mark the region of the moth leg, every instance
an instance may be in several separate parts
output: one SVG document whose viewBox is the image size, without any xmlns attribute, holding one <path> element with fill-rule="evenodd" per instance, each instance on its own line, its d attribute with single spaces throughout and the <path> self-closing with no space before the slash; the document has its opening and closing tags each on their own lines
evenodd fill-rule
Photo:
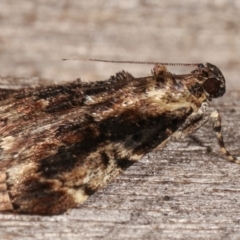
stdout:
<svg viewBox="0 0 240 240">
<path fill-rule="evenodd" d="M 210 119 L 213 123 L 213 129 L 216 134 L 218 142 L 219 145 L 222 152 L 228 159 L 230 161 L 237 164 L 240 164 L 240 160 L 231 155 L 227 150 L 224 143 L 222 135 L 221 126 L 221 118 L 219 113 L 218 110 L 214 110 L 213 112 L 209 114 L 207 110 L 208 110 L 208 106 L 203 103 L 201 107 L 198 111 L 197 113 L 191 114 L 182 126 L 171 136 L 163 142 L 160 146 L 161 148 L 166 145 L 167 142 L 172 139 L 176 139 L 183 138 L 192 133 L 202 126 L 203 125 Z"/>
<path fill-rule="evenodd" d="M 240 160 L 231 155 L 227 150 L 224 143 L 222 135 L 221 126 L 221 118 L 219 113 L 218 110 L 216 110 L 211 113 L 210 117 L 213 122 L 213 129 L 216 134 L 219 145 L 222 152 L 228 159 L 230 161 L 234 163 L 240 164 Z"/>
<path fill-rule="evenodd" d="M 176 140 L 182 138 L 184 138 L 194 132 L 208 121 L 209 119 L 210 114 L 208 112 L 208 103 L 204 101 L 198 111 L 191 114 L 181 126 L 181 128 L 180 126 L 176 132 L 175 132 L 168 138 L 164 141 L 157 147 L 158 149 L 163 147 L 171 140 Z"/>
<path fill-rule="evenodd" d="M 196 113 L 195 112 L 191 114 L 177 131 L 171 136 L 173 140 L 174 139 L 184 138 L 187 136 L 193 133 L 194 132 L 206 123 L 209 119 L 210 115 L 208 111 L 208 103 L 206 102 L 204 102 Z"/>
<path fill-rule="evenodd" d="M 208 149 L 206 150 L 208 153 L 212 152 L 212 148 L 209 146 L 205 146 L 203 141 L 196 136 L 192 135 L 188 136 L 188 137 L 191 141 L 197 145 L 202 147 L 206 147 Z"/>
</svg>

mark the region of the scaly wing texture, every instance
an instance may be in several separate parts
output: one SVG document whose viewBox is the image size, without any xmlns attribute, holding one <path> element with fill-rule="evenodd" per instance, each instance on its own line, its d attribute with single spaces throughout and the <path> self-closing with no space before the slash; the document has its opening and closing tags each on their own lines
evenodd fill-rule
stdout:
<svg viewBox="0 0 240 240">
<path fill-rule="evenodd" d="M 165 140 L 182 125 L 189 115 L 198 109 L 204 99 L 193 96 L 181 82 L 174 78 L 163 78 L 152 76 L 136 79 L 126 72 L 121 72 L 107 81 L 86 84 L 77 81 L 63 85 L 58 85 L 33 89 L 25 89 L 10 93 L 0 102 L 0 205 L 0 210 L 12 210 L 19 212 L 34 214 L 59 214 L 85 201 L 87 197 L 106 184 L 144 155 L 149 152 Z"/>
</svg>

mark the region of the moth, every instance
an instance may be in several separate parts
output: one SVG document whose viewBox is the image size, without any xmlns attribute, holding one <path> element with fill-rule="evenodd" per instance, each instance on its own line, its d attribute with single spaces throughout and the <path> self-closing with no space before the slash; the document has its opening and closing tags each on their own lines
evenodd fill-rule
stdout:
<svg viewBox="0 0 240 240">
<path fill-rule="evenodd" d="M 221 149 L 231 162 L 240 164 L 240 161 L 231 155 L 225 148 L 221 132 L 221 119 L 218 111 L 209 112 L 208 106 L 212 98 L 221 97 L 225 92 L 225 80 L 223 75 L 217 67 L 209 63 L 204 64 L 182 64 L 196 68 L 188 74 L 174 74 L 168 71 L 166 66 L 175 64 L 164 64 L 156 63 L 150 76 L 135 78 L 128 72 L 122 71 L 113 76 L 109 80 L 90 83 L 84 83 L 78 80 L 66 84 L 16 90 L 0 89 L 0 211 L 8 211 L 18 213 L 49 215 L 60 214 L 83 203 L 93 193 L 104 186 L 127 168 L 157 147 L 163 147 L 169 140 L 185 137 L 195 131 L 210 119 L 213 123 L 213 129 L 216 134 Z"/>
</svg>

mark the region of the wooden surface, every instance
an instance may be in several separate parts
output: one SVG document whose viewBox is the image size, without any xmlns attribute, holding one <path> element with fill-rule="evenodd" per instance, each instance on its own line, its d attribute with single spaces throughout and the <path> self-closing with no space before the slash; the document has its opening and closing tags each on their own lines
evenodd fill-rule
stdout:
<svg viewBox="0 0 240 240">
<path fill-rule="evenodd" d="M 0 76 L 0 87 L 35 86 L 41 84 L 73 80 L 79 77 L 89 80 L 107 79 L 111 75 L 122 69 L 129 71 L 135 76 L 148 75 L 152 66 L 113 65 L 94 63 L 70 62 L 60 62 L 61 58 L 82 56 L 106 58 L 117 60 L 151 60 L 167 62 L 212 62 L 220 68 L 226 77 L 228 89 L 234 89 L 221 98 L 214 100 L 213 106 L 220 110 L 223 120 L 223 133 L 228 150 L 240 157 L 239 145 L 240 131 L 240 90 L 239 86 L 240 40 L 240 5 L 238 0 L 199 1 L 195 0 L 145 1 L 134 0 L 130 1 L 79 1 L 75 0 L 55 1 L 18 1 L 1 0 L 0 5 Z M 171 143 L 163 150 L 150 153 L 104 189 L 93 195 L 86 203 L 64 215 L 49 217 L 4 214 L 0 214 L 0 239 L 140 239 L 240 239 L 240 166 L 229 163 L 222 157 L 210 124 L 202 128 L 195 134 L 202 142 L 203 147 L 189 139 Z M 174 68 L 174 72 L 188 72 L 192 69 Z"/>
</svg>

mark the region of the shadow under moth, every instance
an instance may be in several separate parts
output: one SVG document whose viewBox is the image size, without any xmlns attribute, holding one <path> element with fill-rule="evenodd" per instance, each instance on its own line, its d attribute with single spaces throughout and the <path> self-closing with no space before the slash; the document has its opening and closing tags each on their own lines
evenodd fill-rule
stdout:
<svg viewBox="0 0 240 240">
<path fill-rule="evenodd" d="M 131 74 L 124 71 L 118 73 L 108 80 L 91 83 L 84 83 L 78 80 L 66 84 L 16 90 L 0 89 L 0 211 L 8 211 L 18 213 L 49 215 L 60 214 L 83 203 L 93 193 L 104 186 L 127 168 L 157 147 L 162 147 L 170 140 L 184 137 L 192 133 L 210 119 L 213 123 L 213 129 L 216 134 L 221 149 L 231 162 L 240 164 L 239 160 L 232 156 L 225 148 L 221 132 L 221 120 L 218 111 L 209 112 L 208 106 L 211 99 L 222 96 L 225 92 L 225 79 L 220 70 L 208 62 L 206 65 L 200 64 L 187 64 L 196 68 L 191 73 L 178 75 L 168 72 L 166 66 L 175 64 L 156 64 L 150 76 L 138 78 L 134 78 Z M 97 59 L 86 59 L 92 61 Z"/>
</svg>

